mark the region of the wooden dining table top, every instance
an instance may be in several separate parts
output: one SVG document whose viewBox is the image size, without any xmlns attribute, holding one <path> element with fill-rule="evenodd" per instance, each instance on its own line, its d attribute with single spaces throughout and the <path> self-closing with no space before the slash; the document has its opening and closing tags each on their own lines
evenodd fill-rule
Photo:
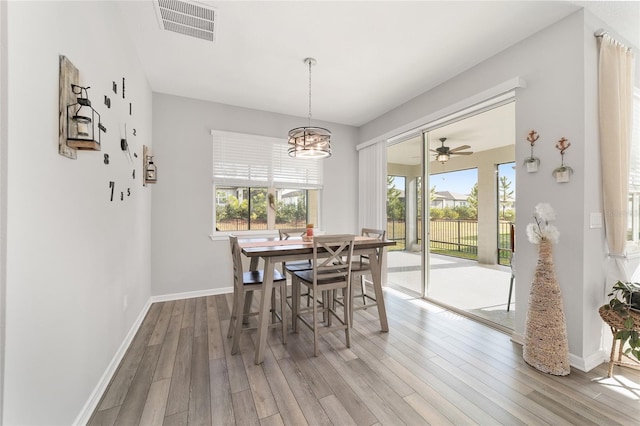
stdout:
<svg viewBox="0 0 640 426">
<path fill-rule="evenodd" d="M 293 254 L 312 253 L 313 249 L 313 241 L 304 241 L 300 238 L 291 238 L 286 240 L 282 240 L 275 238 L 256 238 L 240 239 L 239 244 L 244 255 L 248 257 L 256 257 L 275 256 Z M 356 236 L 354 240 L 354 250 L 379 248 L 396 245 L 396 242 L 391 240 L 382 240 L 372 237 Z"/>
</svg>

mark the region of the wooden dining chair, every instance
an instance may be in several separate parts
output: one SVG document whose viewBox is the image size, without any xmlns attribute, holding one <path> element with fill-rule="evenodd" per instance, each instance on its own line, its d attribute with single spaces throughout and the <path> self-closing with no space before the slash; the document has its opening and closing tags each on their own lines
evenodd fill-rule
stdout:
<svg viewBox="0 0 640 426">
<path fill-rule="evenodd" d="M 286 262 L 282 262 L 282 273 L 286 276 L 287 273 L 292 274 L 297 271 L 311 270 L 312 264 L 310 259 L 307 260 L 292 261 Z M 279 236 L 280 240 L 288 240 L 291 238 L 300 238 L 306 235 L 308 229 L 306 228 L 287 228 L 279 229 Z M 306 297 L 307 301 L 307 306 L 310 306 L 310 289 L 306 293 L 301 295 L 301 297 Z"/>
<path fill-rule="evenodd" d="M 243 270 L 241 254 L 241 250 L 236 236 L 230 235 L 230 240 L 233 268 L 234 287 L 232 312 L 229 324 L 228 334 L 227 338 L 233 338 L 232 343 L 231 354 L 236 354 L 239 348 L 239 343 L 241 332 L 256 329 L 256 327 L 247 327 L 243 328 L 243 324 L 249 317 L 259 315 L 257 311 L 251 312 L 248 306 L 245 313 L 245 297 L 248 292 L 253 292 L 262 290 L 264 274 L 264 270 L 249 271 L 245 272 Z M 286 342 L 287 327 L 286 320 L 286 277 L 276 269 L 273 270 L 273 287 L 271 298 L 272 327 L 276 327 L 281 324 L 283 345 Z M 276 308 L 276 289 L 280 290 L 280 299 L 281 303 L 279 316 L 277 315 Z M 276 317 L 279 317 L 279 322 L 274 321 Z"/>
<path fill-rule="evenodd" d="M 367 282 L 372 282 L 366 278 L 370 277 L 372 272 L 369 255 L 359 255 L 354 257 L 352 264 L 351 277 L 351 288 L 349 301 L 351 301 L 350 312 L 350 320 L 352 325 L 354 311 L 366 309 L 370 307 L 377 306 L 377 302 L 376 297 L 367 292 Z M 386 231 L 369 228 L 362 228 L 361 235 L 365 237 L 376 238 L 379 240 L 384 240 L 386 235 Z M 356 298 L 362 298 L 362 304 L 356 306 L 355 301 Z M 335 300 L 340 304 L 344 303 L 338 296 Z M 359 293 L 355 293 L 357 288 L 359 288 Z"/>
<path fill-rule="evenodd" d="M 300 260 L 296 261 L 283 262 L 283 273 L 287 272 L 292 273 L 296 271 L 307 270 L 311 269 L 311 260 Z M 279 236 L 280 240 L 288 240 L 291 238 L 300 238 L 306 235 L 307 229 L 305 228 L 290 228 L 286 229 L 279 229 Z"/>
<path fill-rule="evenodd" d="M 292 276 L 293 308 L 293 330 L 297 333 L 299 320 L 314 332 L 314 356 L 318 356 L 318 342 L 320 334 L 341 330 L 345 330 L 346 347 L 350 347 L 350 335 L 349 304 L 345 304 L 342 318 L 337 314 L 331 301 L 331 295 L 337 290 L 342 290 L 343 299 L 348 300 L 351 280 L 351 269 L 354 239 L 354 235 L 326 235 L 322 236 L 315 236 L 313 241 L 312 270 L 295 271 Z M 301 284 L 311 289 L 311 306 L 301 310 L 300 301 L 300 294 Z M 323 315 L 325 325 L 320 327 L 319 315 Z M 338 321 L 339 325 L 332 325 L 332 317 Z M 311 313 L 311 319 L 307 318 Z"/>
</svg>

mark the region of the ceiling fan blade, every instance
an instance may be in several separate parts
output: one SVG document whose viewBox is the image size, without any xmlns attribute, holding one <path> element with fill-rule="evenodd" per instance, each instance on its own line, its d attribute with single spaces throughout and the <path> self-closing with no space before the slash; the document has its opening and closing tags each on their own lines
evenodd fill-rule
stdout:
<svg viewBox="0 0 640 426">
<path fill-rule="evenodd" d="M 470 155 L 474 153 L 469 151 L 465 152 L 454 152 L 450 151 L 450 154 L 455 155 Z"/>
<path fill-rule="evenodd" d="M 429 149 L 430 152 L 438 153 L 439 152 L 433 149 Z"/>
<path fill-rule="evenodd" d="M 449 152 L 455 152 L 471 148 L 469 145 L 463 145 L 449 150 Z"/>
</svg>

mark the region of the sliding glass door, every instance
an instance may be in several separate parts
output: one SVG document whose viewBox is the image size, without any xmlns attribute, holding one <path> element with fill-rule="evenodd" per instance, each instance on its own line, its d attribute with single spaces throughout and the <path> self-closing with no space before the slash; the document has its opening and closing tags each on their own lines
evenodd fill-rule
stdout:
<svg viewBox="0 0 640 426">
<path fill-rule="evenodd" d="M 421 135 L 387 147 L 387 237 L 396 241 L 396 245 L 388 251 L 387 285 L 418 297 L 422 297 L 424 293 L 422 237 L 422 201 L 423 197 L 422 180 L 423 173 L 422 148 L 422 138 Z"/>
<path fill-rule="evenodd" d="M 388 253 L 388 285 L 413 296 L 425 298 L 464 314 L 508 329 L 513 327 L 514 300 L 509 301 L 509 288 L 512 283 L 509 263 L 513 245 L 512 230 L 515 214 L 515 172 L 514 168 L 515 118 L 514 102 L 508 102 L 488 108 L 477 114 L 433 128 L 389 146 L 387 150 L 387 197 L 388 237 L 396 240 L 397 246 Z"/>
</svg>

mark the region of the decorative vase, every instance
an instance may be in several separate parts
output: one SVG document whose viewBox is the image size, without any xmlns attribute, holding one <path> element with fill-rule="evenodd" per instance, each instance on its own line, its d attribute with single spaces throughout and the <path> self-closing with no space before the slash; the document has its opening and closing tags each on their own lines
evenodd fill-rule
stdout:
<svg viewBox="0 0 640 426">
<path fill-rule="evenodd" d="M 530 365 L 543 372 L 560 376 L 568 375 L 570 370 L 567 333 L 561 293 L 555 274 L 553 261 L 552 244 L 549 240 L 542 239 L 539 244 L 538 259 L 533 282 L 530 289 L 529 302 L 526 320 L 523 353 L 524 360 Z"/>
</svg>

